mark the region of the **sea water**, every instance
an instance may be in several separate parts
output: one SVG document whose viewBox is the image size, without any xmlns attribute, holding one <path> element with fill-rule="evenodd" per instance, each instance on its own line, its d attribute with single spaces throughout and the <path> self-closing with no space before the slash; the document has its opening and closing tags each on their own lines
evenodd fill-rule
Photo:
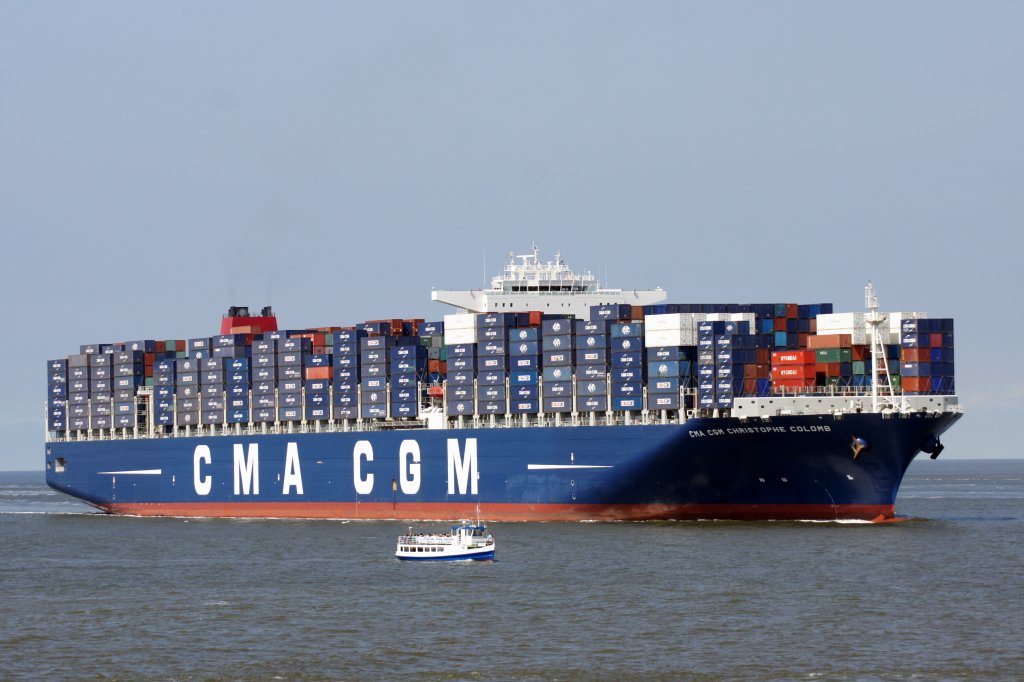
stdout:
<svg viewBox="0 0 1024 682">
<path fill-rule="evenodd" d="M 897 512 L 911 520 L 886 524 L 785 522 L 493 523 L 498 558 L 494 563 L 400 562 L 394 558 L 395 540 L 409 525 L 395 522 L 167 519 L 106 516 L 46 488 L 41 473 L 0 474 L 0 679 L 307 680 L 421 680 L 902 679 L 1020 679 L 1024 667 L 1024 460 L 922 460 L 913 464 L 898 497 Z"/>
</svg>

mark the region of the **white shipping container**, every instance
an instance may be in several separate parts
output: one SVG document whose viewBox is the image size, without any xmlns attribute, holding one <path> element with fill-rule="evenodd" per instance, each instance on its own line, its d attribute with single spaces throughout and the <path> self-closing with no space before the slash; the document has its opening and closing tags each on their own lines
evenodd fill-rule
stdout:
<svg viewBox="0 0 1024 682">
<path fill-rule="evenodd" d="M 645 347 L 664 347 L 697 346 L 697 335 L 695 329 L 676 329 L 674 330 L 662 330 L 652 331 L 648 330 L 645 335 Z"/>
<path fill-rule="evenodd" d="M 696 330 L 698 314 L 688 313 L 674 313 L 672 314 L 658 314 L 645 316 L 645 329 L 647 332 L 654 331 L 662 331 L 691 329 Z"/>
<path fill-rule="evenodd" d="M 856 345 L 864 345 L 868 343 L 868 333 L 865 318 L 865 313 L 860 312 L 819 314 L 817 320 L 816 333 L 820 335 L 845 334 L 851 336 L 851 342 Z"/>
<path fill-rule="evenodd" d="M 682 323 L 681 314 L 651 314 L 645 316 L 646 332 L 675 329 L 679 329 Z"/>
<path fill-rule="evenodd" d="M 446 325 L 444 336 L 444 342 L 446 345 L 463 344 L 471 344 L 476 343 L 476 330 L 472 328 L 464 329 L 455 328 L 450 330 Z"/>
<path fill-rule="evenodd" d="M 448 314 L 444 315 L 444 327 L 446 332 L 450 329 L 475 329 L 477 316 L 473 313 L 457 313 L 455 314 Z"/>
<path fill-rule="evenodd" d="M 861 312 L 853 312 L 849 313 L 843 313 L 821 314 L 817 315 L 817 328 L 820 334 L 821 330 L 845 329 L 851 329 L 865 326 L 865 313 Z M 844 332 L 829 332 L 832 333 L 846 333 Z"/>
</svg>

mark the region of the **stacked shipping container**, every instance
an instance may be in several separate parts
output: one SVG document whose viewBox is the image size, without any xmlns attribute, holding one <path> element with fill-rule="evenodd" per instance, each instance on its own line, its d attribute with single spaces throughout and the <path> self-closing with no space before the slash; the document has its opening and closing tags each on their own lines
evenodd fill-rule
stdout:
<svg viewBox="0 0 1024 682">
<path fill-rule="evenodd" d="M 217 337 L 82 346 L 79 354 L 47 363 L 48 426 L 52 431 L 146 428 L 149 417 L 136 399 L 141 389 L 152 390 L 152 421 L 155 427 L 316 422 L 356 419 L 403 419 L 420 417 L 425 386 L 444 384 L 448 416 L 629 412 L 642 410 L 729 409 L 736 396 L 827 387 L 867 387 L 870 383 L 869 341 L 862 313 L 833 314 L 830 304 L 665 305 L 641 309 L 626 305 L 594 306 L 589 321 L 534 313 L 455 314 L 438 323 L 415 320 L 376 320 L 351 328 L 225 334 Z M 893 313 L 886 353 L 896 386 L 913 393 L 953 393 L 953 320 L 927 318 L 922 313 Z"/>
</svg>

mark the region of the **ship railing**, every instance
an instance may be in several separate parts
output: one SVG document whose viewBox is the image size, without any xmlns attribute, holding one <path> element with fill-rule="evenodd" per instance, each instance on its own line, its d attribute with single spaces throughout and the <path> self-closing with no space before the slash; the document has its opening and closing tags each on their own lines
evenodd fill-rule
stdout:
<svg viewBox="0 0 1024 682">
<path fill-rule="evenodd" d="M 447 545 L 455 544 L 458 539 L 446 534 L 423 533 L 421 534 L 403 535 L 398 538 L 398 544 L 418 544 L 428 540 L 430 544 Z"/>
<path fill-rule="evenodd" d="M 208 425 L 176 426 L 168 430 L 140 424 L 134 428 L 117 428 L 56 431 L 45 430 L 45 442 L 58 442 L 92 440 L 123 440 L 196 436 L 225 436 L 333 432 L 368 432 L 425 429 L 431 426 L 426 419 L 336 419 L 332 420 Z M 453 416 L 445 417 L 440 428 L 453 429 L 476 428 L 564 427 L 587 426 L 617 426 L 685 423 L 688 417 L 711 417 L 728 415 L 729 411 L 695 407 L 678 410 L 646 410 L 631 412 L 581 412 Z M 740 395 L 745 398 L 788 398 L 821 397 L 869 399 L 871 394 L 862 387 L 846 387 L 833 386 L 780 390 L 767 395 Z M 905 399 L 929 394 L 900 394 L 896 395 L 896 410 L 885 413 L 907 416 L 924 408 L 903 409 Z M 681 391 L 680 405 L 696 405 L 696 391 L 690 387 Z M 946 403 L 941 410 L 934 413 L 963 413 L 963 407 L 957 403 Z M 140 417 L 145 413 L 140 409 Z"/>
</svg>

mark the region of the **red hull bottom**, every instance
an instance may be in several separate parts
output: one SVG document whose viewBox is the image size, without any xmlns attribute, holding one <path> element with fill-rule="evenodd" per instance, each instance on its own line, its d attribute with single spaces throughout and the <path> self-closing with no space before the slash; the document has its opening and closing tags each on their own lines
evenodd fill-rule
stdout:
<svg viewBox="0 0 1024 682">
<path fill-rule="evenodd" d="M 895 515 L 894 505 L 656 505 L 484 504 L 480 509 L 487 521 L 586 521 L 697 520 L 851 520 L 882 521 L 893 519 Z M 233 502 L 229 503 L 136 503 L 102 505 L 102 510 L 114 514 L 152 516 L 240 518 L 285 518 L 383 520 L 415 520 L 468 518 L 476 514 L 477 506 L 473 504 L 424 503 L 420 504 L 300 502 L 286 503 Z"/>
</svg>

